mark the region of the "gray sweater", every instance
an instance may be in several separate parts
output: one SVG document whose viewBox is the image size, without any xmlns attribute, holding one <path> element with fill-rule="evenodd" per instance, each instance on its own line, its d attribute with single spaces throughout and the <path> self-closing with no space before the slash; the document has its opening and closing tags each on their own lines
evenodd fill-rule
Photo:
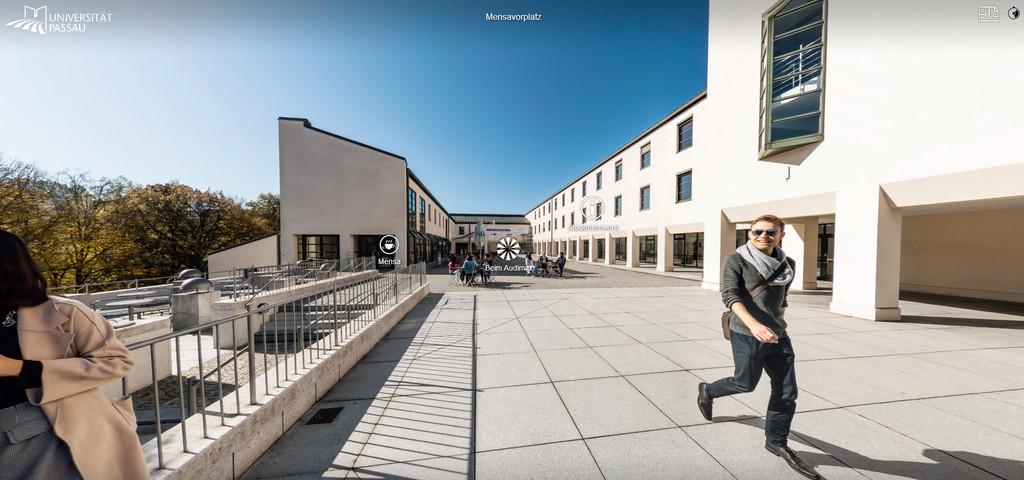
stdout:
<svg viewBox="0 0 1024 480">
<path fill-rule="evenodd" d="M 722 300 L 726 307 L 731 310 L 732 305 L 740 300 L 754 318 L 772 330 L 780 339 L 787 336 L 786 330 L 787 324 L 783 318 L 785 309 L 788 305 L 787 296 L 789 288 L 792 282 L 783 286 L 770 286 L 761 294 L 757 300 L 752 300 L 750 291 L 756 287 L 762 278 L 755 266 L 743 259 L 739 253 L 735 252 L 728 256 L 723 269 L 721 288 Z M 730 317 L 730 330 L 746 335 L 753 336 L 742 320 L 733 313 Z M 795 270 L 795 261 L 787 257 L 787 260 Z"/>
</svg>

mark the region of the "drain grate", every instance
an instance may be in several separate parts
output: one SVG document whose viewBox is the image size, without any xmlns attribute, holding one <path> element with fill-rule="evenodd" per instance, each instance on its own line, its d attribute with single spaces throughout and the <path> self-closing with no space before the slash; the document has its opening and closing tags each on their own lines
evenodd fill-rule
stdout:
<svg viewBox="0 0 1024 480">
<path fill-rule="evenodd" d="M 310 419 L 307 423 L 307 425 L 314 424 L 325 424 L 332 423 L 343 409 L 343 407 L 332 407 L 330 408 L 324 408 L 317 411 Z"/>
</svg>

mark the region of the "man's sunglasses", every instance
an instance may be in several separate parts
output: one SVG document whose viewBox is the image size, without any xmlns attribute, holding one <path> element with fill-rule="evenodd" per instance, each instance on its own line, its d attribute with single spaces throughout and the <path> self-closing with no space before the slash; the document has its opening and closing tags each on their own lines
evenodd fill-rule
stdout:
<svg viewBox="0 0 1024 480">
<path fill-rule="evenodd" d="M 774 237 L 778 234 L 778 230 L 774 229 L 763 230 L 761 229 L 752 229 L 751 232 L 755 238 L 759 237 L 763 234 L 767 234 L 770 237 Z"/>
</svg>

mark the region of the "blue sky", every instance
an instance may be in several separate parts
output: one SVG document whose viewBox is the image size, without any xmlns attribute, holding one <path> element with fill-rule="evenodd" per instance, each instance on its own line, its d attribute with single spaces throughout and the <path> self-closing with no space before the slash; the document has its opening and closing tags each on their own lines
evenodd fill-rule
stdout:
<svg viewBox="0 0 1024 480">
<path fill-rule="evenodd" d="M 539 1 L 451 0 L 291 2 L 123 2 L 86 0 L 47 3 L 51 12 L 110 12 L 111 23 L 86 25 L 86 32 L 39 35 L 2 25 L 22 17 L 22 5 L 9 2 L 0 7 L 0 58 L 6 69 L 0 76 L 0 155 L 35 164 L 51 172 L 66 170 L 101 176 L 121 175 L 142 184 L 174 180 L 250 200 L 261 192 L 278 192 L 277 116 L 307 117 L 314 126 L 405 156 L 412 168 L 450 212 L 524 212 L 700 91 L 706 86 L 707 1 Z M 542 22 L 525 23 L 484 21 L 485 13 L 542 13 Z"/>
</svg>

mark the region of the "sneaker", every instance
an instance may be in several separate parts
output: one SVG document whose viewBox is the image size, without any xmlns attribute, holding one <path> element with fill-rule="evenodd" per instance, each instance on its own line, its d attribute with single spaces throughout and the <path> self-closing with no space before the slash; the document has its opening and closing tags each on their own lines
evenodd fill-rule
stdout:
<svg viewBox="0 0 1024 480">
<path fill-rule="evenodd" d="M 766 442 L 765 447 L 770 453 L 783 458 L 792 469 L 803 476 L 813 480 L 819 480 L 824 479 L 800 459 L 794 451 L 787 446 L 781 446 Z"/>
<path fill-rule="evenodd" d="M 708 421 L 712 421 L 713 413 L 713 399 L 708 394 L 708 390 L 709 384 L 702 382 L 698 384 L 698 394 L 697 401 L 698 407 L 703 417 Z"/>
</svg>

